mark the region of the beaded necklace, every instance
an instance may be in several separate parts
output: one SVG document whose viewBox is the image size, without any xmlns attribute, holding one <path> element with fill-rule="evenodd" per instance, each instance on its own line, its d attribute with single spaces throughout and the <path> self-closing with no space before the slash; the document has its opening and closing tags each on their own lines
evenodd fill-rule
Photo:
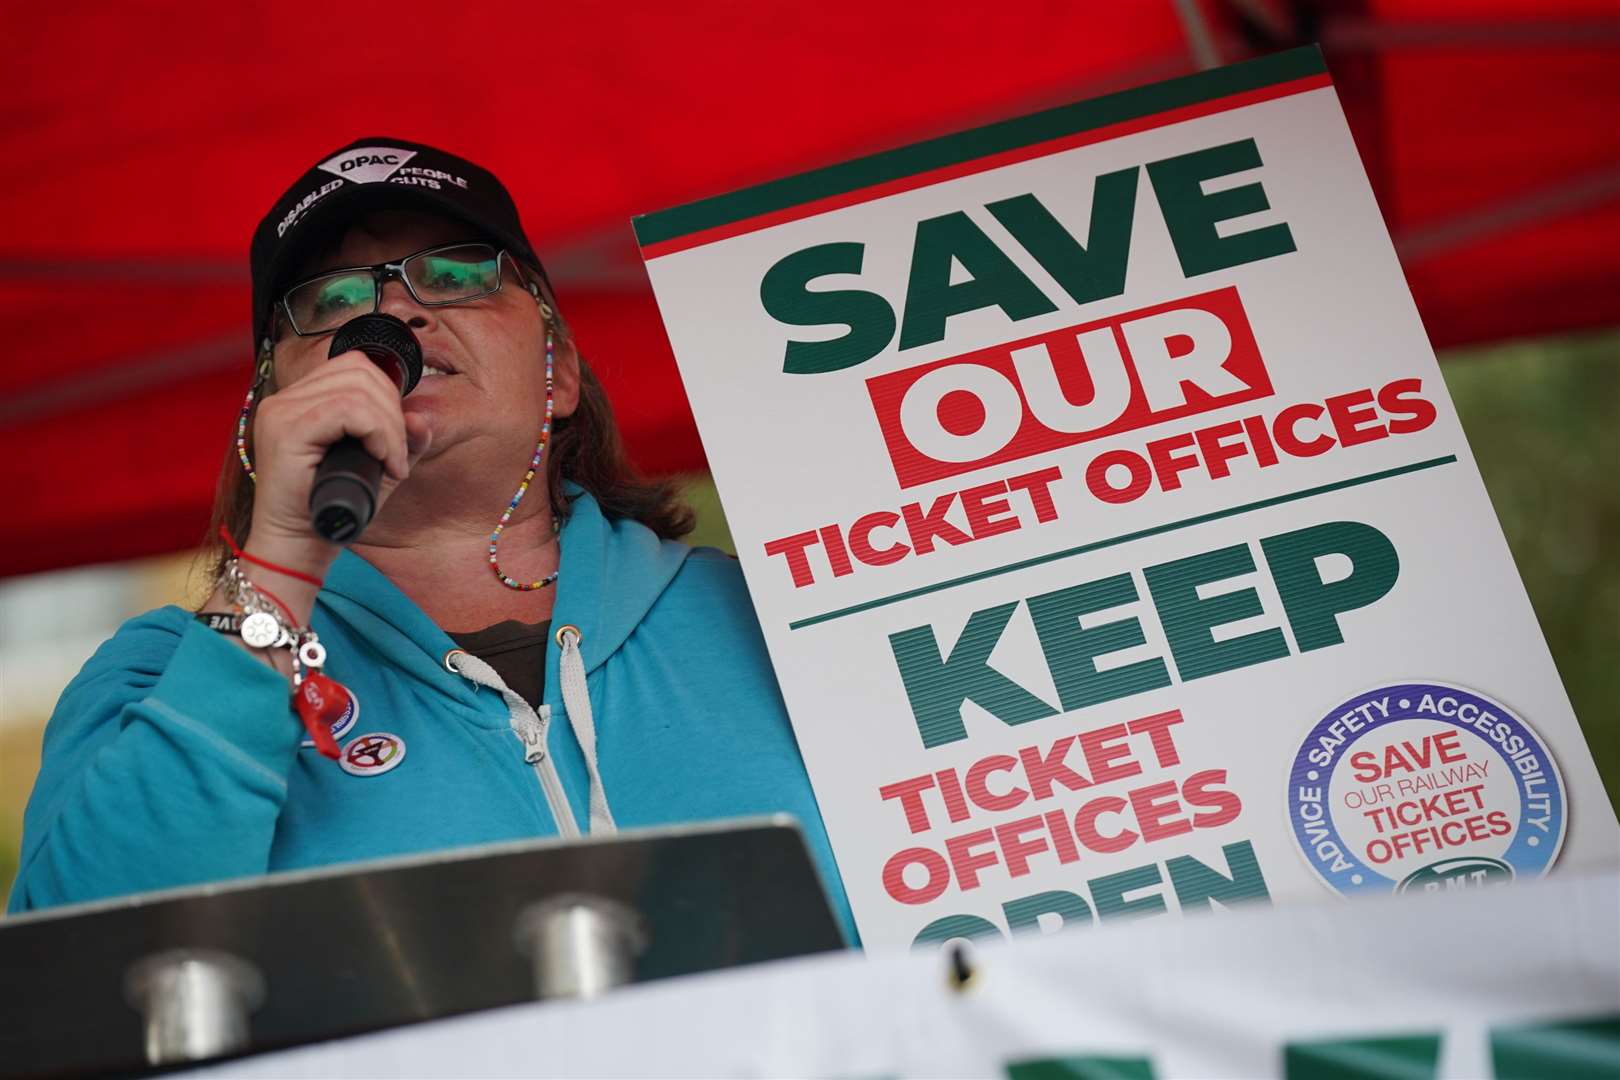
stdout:
<svg viewBox="0 0 1620 1080">
<path fill-rule="evenodd" d="M 239 416 L 236 435 L 236 449 L 239 460 L 250 481 L 256 484 L 256 473 L 249 455 L 247 434 L 250 417 L 258 388 L 268 376 L 270 368 L 268 356 L 270 340 L 266 339 L 261 348 L 261 361 L 255 381 L 250 386 L 245 397 Z"/>
<path fill-rule="evenodd" d="M 558 579 L 560 568 L 538 580 L 526 583 L 514 579 L 503 572 L 498 563 L 498 544 L 501 535 L 529 488 L 542 462 L 549 440 L 553 417 L 554 373 L 554 337 L 548 319 L 545 349 L 545 406 L 542 427 L 536 449 L 523 479 L 489 538 L 488 563 L 495 577 L 506 587 L 520 591 L 534 591 L 553 584 Z M 242 468 L 251 481 L 256 483 L 256 473 L 249 453 L 247 432 L 256 392 L 264 373 L 261 367 L 261 376 L 248 390 L 239 415 L 236 438 L 236 449 Z"/>
<path fill-rule="evenodd" d="M 496 578 L 506 587 L 520 591 L 538 590 L 554 583 L 559 576 L 560 567 L 541 579 L 527 583 L 520 582 L 502 573 L 497 560 L 497 547 L 500 536 L 527 491 L 539 467 L 548 444 L 552 424 L 553 404 L 553 367 L 554 339 L 548 320 L 545 350 L 545 406 L 542 428 L 534 455 L 526 473 L 511 501 L 490 536 L 488 563 Z"/>
</svg>

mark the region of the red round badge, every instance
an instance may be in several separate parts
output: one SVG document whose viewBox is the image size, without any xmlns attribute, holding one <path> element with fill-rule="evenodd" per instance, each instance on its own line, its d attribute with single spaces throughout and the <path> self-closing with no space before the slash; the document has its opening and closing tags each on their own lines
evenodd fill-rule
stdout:
<svg viewBox="0 0 1620 1080">
<path fill-rule="evenodd" d="M 354 728 L 358 721 L 360 713 L 360 704 L 358 698 L 351 689 L 341 684 L 337 684 L 346 702 L 345 706 L 330 724 L 331 735 L 336 740 L 341 740 Z M 306 736 L 300 745 L 305 748 L 313 748 L 316 744 L 312 737 Z"/>
</svg>

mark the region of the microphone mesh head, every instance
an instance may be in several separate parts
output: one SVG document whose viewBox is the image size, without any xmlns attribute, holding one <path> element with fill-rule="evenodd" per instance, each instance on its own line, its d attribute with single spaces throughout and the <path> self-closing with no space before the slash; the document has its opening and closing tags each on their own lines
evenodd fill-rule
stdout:
<svg viewBox="0 0 1620 1080">
<path fill-rule="evenodd" d="M 403 397 L 419 383 L 423 368 L 422 352 L 419 343 L 408 326 L 395 316 L 380 312 L 375 312 L 355 318 L 344 324 L 334 333 L 329 352 L 329 358 L 357 348 L 392 375 Z"/>
</svg>

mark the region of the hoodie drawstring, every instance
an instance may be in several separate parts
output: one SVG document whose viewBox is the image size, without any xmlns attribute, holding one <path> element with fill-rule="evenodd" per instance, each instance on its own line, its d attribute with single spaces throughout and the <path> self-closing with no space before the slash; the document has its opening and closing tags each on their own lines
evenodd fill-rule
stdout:
<svg viewBox="0 0 1620 1080">
<path fill-rule="evenodd" d="M 525 759 L 535 770 L 562 836 L 579 836 L 579 830 L 544 744 L 549 708 L 543 705 L 538 715 L 520 695 L 508 688 L 495 670 L 487 662 L 458 648 L 445 656 L 446 668 L 479 685 L 499 692 L 508 708 L 510 728 L 525 746 Z M 589 833 L 602 834 L 617 831 L 601 781 L 596 752 L 594 724 L 585 687 L 584 667 L 578 650 L 578 629 L 567 627 L 571 634 L 557 636 L 564 654 L 560 673 L 565 711 L 584 755 L 590 782 L 589 802 L 590 806 Z"/>
<path fill-rule="evenodd" d="M 589 831 L 592 835 L 615 832 L 616 826 L 609 807 L 600 774 L 596 746 L 596 735 L 583 662 L 579 647 L 580 631 L 572 625 L 565 625 L 556 631 L 556 638 L 562 650 L 559 677 L 565 711 L 572 729 L 583 753 L 590 781 Z"/>
</svg>

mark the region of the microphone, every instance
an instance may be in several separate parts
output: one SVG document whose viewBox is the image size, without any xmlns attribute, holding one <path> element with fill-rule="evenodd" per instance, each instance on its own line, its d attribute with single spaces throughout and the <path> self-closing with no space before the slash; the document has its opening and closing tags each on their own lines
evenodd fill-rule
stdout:
<svg viewBox="0 0 1620 1080">
<path fill-rule="evenodd" d="M 371 456 L 359 439 L 347 435 L 328 448 L 316 472 L 309 501 L 312 525 L 317 534 L 332 543 L 346 544 L 356 539 L 369 523 L 375 511 L 383 469 L 381 462 Z M 356 348 L 364 353 L 393 380 L 403 399 L 419 382 L 423 368 L 421 348 L 410 328 L 397 317 L 379 311 L 351 319 L 335 331 L 329 351 L 329 359 Z"/>
</svg>

